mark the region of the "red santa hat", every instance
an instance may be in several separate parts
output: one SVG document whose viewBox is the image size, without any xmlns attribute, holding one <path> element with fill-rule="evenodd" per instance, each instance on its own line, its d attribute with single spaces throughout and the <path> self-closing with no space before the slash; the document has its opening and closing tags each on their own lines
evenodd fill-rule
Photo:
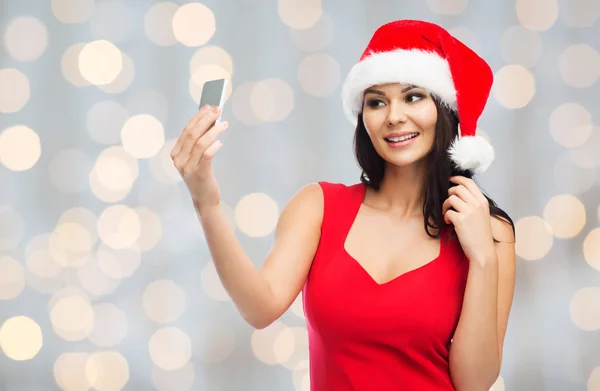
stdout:
<svg viewBox="0 0 600 391">
<path fill-rule="evenodd" d="M 377 29 L 357 64 L 352 67 L 342 87 L 343 108 L 348 118 L 356 125 L 357 117 L 362 111 L 364 90 L 371 86 L 393 82 L 416 85 L 427 90 L 458 115 L 459 121 L 459 135 L 452 143 L 448 151 L 452 160 L 459 168 L 477 173 L 485 171 L 494 159 L 494 149 L 483 137 L 476 135 L 477 122 L 486 104 L 493 82 L 493 72 L 487 63 L 474 52 L 439 26 L 428 22 L 409 20 L 401 20 L 388 23 Z"/>
</svg>

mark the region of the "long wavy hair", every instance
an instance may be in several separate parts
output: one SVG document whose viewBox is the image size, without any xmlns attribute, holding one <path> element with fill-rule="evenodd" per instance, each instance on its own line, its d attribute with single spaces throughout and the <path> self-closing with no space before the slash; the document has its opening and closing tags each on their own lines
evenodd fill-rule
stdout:
<svg viewBox="0 0 600 391">
<path fill-rule="evenodd" d="M 452 141 L 458 134 L 458 117 L 433 95 L 433 100 L 437 108 L 438 117 L 436 123 L 434 140 L 432 149 L 428 155 L 428 170 L 425 188 L 425 196 L 423 204 L 424 228 L 429 237 L 436 238 L 440 236 L 440 229 L 446 227 L 442 213 L 442 204 L 447 199 L 449 188 L 456 185 L 448 180 L 452 176 L 463 176 L 469 178 L 474 177 L 472 172 L 459 169 L 453 164 L 448 153 L 448 149 Z M 363 120 L 362 113 L 360 113 L 358 119 L 354 137 L 354 148 L 356 159 L 362 171 L 360 181 L 369 187 L 379 191 L 381 182 L 384 176 L 385 166 L 385 161 L 376 151 L 366 130 Z M 491 216 L 498 217 L 509 223 L 515 233 L 514 223 L 508 214 L 497 206 L 495 202 L 484 193 L 488 201 Z"/>
</svg>

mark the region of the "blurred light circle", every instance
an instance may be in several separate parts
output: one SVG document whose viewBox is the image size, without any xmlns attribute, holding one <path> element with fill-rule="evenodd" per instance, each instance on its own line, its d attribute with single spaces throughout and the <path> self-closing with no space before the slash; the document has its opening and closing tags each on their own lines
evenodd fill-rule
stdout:
<svg viewBox="0 0 600 391">
<path fill-rule="evenodd" d="M 282 365 L 289 370 L 293 370 L 300 364 L 309 360 L 308 333 L 306 327 L 290 327 L 280 333 L 275 341 L 274 346 L 275 353 Z"/>
<path fill-rule="evenodd" d="M 565 49 L 559 57 L 559 65 L 560 73 L 565 82 L 576 88 L 584 88 L 589 87 L 596 83 L 600 75 L 600 55 L 596 49 L 586 44 L 574 44 Z"/>
<path fill-rule="evenodd" d="M 93 171 L 96 175 L 98 182 L 107 189 L 114 190 L 129 190 L 133 184 L 134 178 L 130 168 L 123 160 L 110 156 L 100 156 L 97 161 Z"/>
<path fill-rule="evenodd" d="M 118 202 L 125 198 L 131 190 L 133 185 L 139 174 L 139 167 L 138 160 L 125 151 L 122 146 L 112 146 L 103 150 L 98 157 L 90 175 L 89 180 L 93 194 L 101 200 L 105 202 Z"/>
<path fill-rule="evenodd" d="M 49 243 L 51 234 L 41 234 L 30 239 L 25 249 L 25 256 L 27 268 L 34 274 L 39 277 L 45 279 L 49 279 L 58 276 L 63 269 L 63 267 L 52 258 L 49 247 Z"/>
<path fill-rule="evenodd" d="M 112 249 L 123 249 L 131 246 L 139 239 L 141 229 L 139 216 L 135 211 L 124 205 L 114 205 L 106 208 L 101 214 L 98 220 L 98 224 L 97 229 L 102 242 Z"/>
<path fill-rule="evenodd" d="M 25 74 L 14 68 L 0 69 L 0 113 L 15 113 L 21 110 L 26 105 L 30 98 L 30 85 L 29 80 Z"/>
<path fill-rule="evenodd" d="M 61 23 L 82 23 L 87 21 L 93 13 L 95 6 L 95 0 L 51 0 L 51 8 L 54 15 Z"/>
<path fill-rule="evenodd" d="M 45 51 L 48 45 L 48 32 L 45 24 L 35 17 L 28 16 L 26 17 L 18 17 L 11 20 L 6 28 L 4 36 L 4 41 L 7 52 L 12 58 L 18 61 L 33 61 L 38 59 Z"/>
<path fill-rule="evenodd" d="M 177 327 L 165 327 L 155 332 L 151 338 L 149 344 L 150 357 L 155 365 L 160 368 L 167 371 L 177 370 L 182 368 L 190 361 L 192 352 L 191 349 L 191 341 L 189 336 Z"/>
<path fill-rule="evenodd" d="M 596 0 L 570 0 L 561 4 L 561 15 L 568 26 L 578 28 L 583 28 L 592 27 L 597 22 L 600 17 L 600 3 Z M 599 378 L 598 388 L 600 388 L 600 380 Z"/>
<path fill-rule="evenodd" d="M 91 260 L 82 266 L 77 268 L 76 271 L 80 285 L 96 299 L 104 295 L 108 295 L 114 292 L 116 288 L 120 285 L 121 280 L 113 277 L 109 275 L 101 269 L 97 258 L 92 257 Z M 95 324 L 94 327 L 97 331 L 100 327 Z M 119 326 L 115 325 L 115 329 Z M 91 334 L 87 336 L 90 338 Z"/>
<path fill-rule="evenodd" d="M 115 391 L 123 389 L 129 381 L 130 375 L 129 365 L 126 359 L 121 353 L 114 351 L 100 351 L 92 354 L 88 359 L 85 366 L 85 374 L 90 384 L 95 390 L 102 391 Z"/>
<path fill-rule="evenodd" d="M 593 331 L 600 330 L 600 288 L 596 287 L 585 287 L 578 290 L 573 296 L 569 306 L 571 318 L 575 325 L 581 329 L 587 331 Z"/>
<path fill-rule="evenodd" d="M 50 236 L 48 243 L 50 254 L 55 262 L 66 268 L 75 268 L 83 265 L 88 262 L 91 257 L 91 251 L 95 240 L 95 236 L 83 226 L 75 222 L 64 222 L 58 224 Z"/>
<path fill-rule="evenodd" d="M 157 45 L 162 46 L 171 46 L 176 44 L 177 40 L 174 34 L 172 22 L 173 18 L 179 7 L 176 3 L 170 2 L 161 2 L 151 6 L 146 13 L 144 19 L 144 29 L 146 34 L 150 40 Z"/>
<path fill-rule="evenodd" d="M 243 197 L 238 203 L 235 208 L 235 220 L 240 230 L 249 236 L 254 237 L 262 237 L 270 234 L 274 229 L 277 223 L 279 216 L 279 209 L 277 203 L 267 195 L 263 193 L 251 193 Z"/>
<path fill-rule="evenodd" d="M 591 135 L 593 127 L 592 118 L 590 112 L 578 103 L 570 102 L 561 105 L 554 109 L 549 117 L 550 132 L 555 141 L 568 148 L 578 147 L 584 144 Z"/>
<path fill-rule="evenodd" d="M 91 386 L 86 378 L 85 367 L 89 357 L 89 353 L 71 352 L 67 352 L 61 354 L 57 359 L 53 366 L 54 377 L 58 386 L 64 390 L 81 391 L 88 390 Z"/>
<path fill-rule="evenodd" d="M 492 91 L 495 98 L 501 105 L 509 109 L 518 109 L 527 106 L 534 96 L 536 89 L 534 76 L 530 71 L 521 65 L 507 65 L 502 68 L 496 73 Z"/>
<path fill-rule="evenodd" d="M 519 22 L 525 27 L 531 30 L 538 31 L 546 31 L 555 24 L 559 14 L 559 6 L 557 0 L 516 0 L 516 12 Z"/>
<path fill-rule="evenodd" d="M 185 46 L 192 47 L 204 45 L 211 39 L 215 32 L 216 28 L 216 23 L 214 14 L 208 7 L 200 3 L 188 3 L 179 7 L 173 16 L 172 21 L 173 31 L 176 39 Z"/>
<path fill-rule="evenodd" d="M 586 237 L 583 244 L 583 251 L 584 257 L 587 263 L 596 270 L 600 271 L 600 228 L 596 228 L 589 232 L 589 233 Z"/>
<path fill-rule="evenodd" d="M 270 325 L 262 329 L 253 330 L 251 338 L 251 346 L 255 357 L 260 361 L 268 365 L 282 364 L 292 353 L 290 349 L 285 352 L 280 351 L 276 352 L 275 347 L 276 340 L 279 338 L 280 334 L 284 333 L 288 326 L 279 321 L 275 321 Z"/>
<path fill-rule="evenodd" d="M 182 178 L 174 164 L 170 154 L 174 147 L 178 139 L 170 139 L 165 142 L 161 150 L 153 157 L 149 159 L 149 168 L 155 179 L 164 184 L 174 184 L 182 181 Z"/>
<path fill-rule="evenodd" d="M 119 249 L 115 249 L 105 245 L 100 245 L 97 250 L 96 255 L 99 268 L 109 276 L 115 279 L 122 279 L 132 276 L 139 268 L 141 264 L 141 252 L 135 243 L 130 247 Z"/>
<path fill-rule="evenodd" d="M 97 40 L 87 44 L 82 48 L 78 58 L 78 63 L 81 74 L 89 83 L 96 85 L 104 85 L 112 83 L 119 75 L 123 68 L 123 60 L 121 52 L 115 45 L 108 41 L 104 40 Z"/>
<path fill-rule="evenodd" d="M 133 210 L 138 214 L 141 229 L 137 244 L 141 251 L 150 251 L 156 246 L 162 236 L 162 223 L 159 215 L 152 210 L 146 207 L 139 207 Z"/>
<path fill-rule="evenodd" d="M 251 97 L 254 90 L 254 83 L 243 83 L 238 86 L 233 93 L 232 100 L 232 107 L 233 115 L 246 126 L 255 126 L 264 122 L 254 111 L 251 102 Z"/>
<path fill-rule="evenodd" d="M 600 126 L 592 125 L 591 133 L 582 146 L 569 150 L 570 156 L 575 164 L 580 167 L 586 169 L 592 169 L 600 167 L 600 154 L 596 153 L 600 150 Z M 574 133 L 579 134 L 585 132 L 586 125 L 582 125 L 580 130 L 579 126 Z"/>
<path fill-rule="evenodd" d="M 17 125 L 5 129 L 0 135 L 0 163 L 10 170 L 15 171 L 25 171 L 30 169 L 37 163 L 41 156 L 41 143 L 40 138 L 37 133 L 28 127 L 23 125 Z"/>
<path fill-rule="evenodd" d="M 185 310 L 186 304 L 186 298 L 185 293 L 181 287 L 171 280 L 162 279 L 154 281 L 148 285 L 144 291 L 142 299 L 144 311 L 151 320 L 160 323 L 171 323 L 177 320 Z"/>
<path fill-rule="evenodd" d="M 574 196 L 570 194 L 562 194 L 551 197 L 544 210 L 544 219 L 550 226 L 555 237 L 564 239 L 576 236 L 584 228 L 586 221 L 586 213 L 584 204 Z"/>
<path fill-rule="evenodd" d="M 39 352 L 43 345 L 43 335 L 40 327 L 35 321 L 28 317 L 24 316 L 17 316 L 6 319 L 0 328 L 0 347 L 6 356 L 11 359 L 17 361 L 23 361 L 33 359 Z"/>
<path fill-rule="evenodd" d="M 122 67 L 121 71 L 116 78 L 107 84 L 99 85 L 97 87 L 107 94 L 118 94 L 123 92 L 129 88 L 135 77 L 135 66 L 130 56 L 123 52 L 121 53 L 122 59 Z"/>
<path fill-rule="evenodd" d="M 94 320 L 94 326 L 87 337 L 95 346 L 107 348 L 116 346 L 124 339 L 127 333 L 127 317 L 124 311 L 112 303 L 101 303 L 93 306 Z"/>
<path fill-rule="evenodd" d="M 88 300 L 86 300 L 79 296 L 75 295 L 57 299 L 55 304 L 51 307 L 50 318 L 54 330 L 59 336 L 67 341 L 79 341 L 85 338 L 93 328 L 94 324 L 94 314 L 91 306 Z"/>
<path fill-rule="evenodd" d="M 284 120 L 291 112 L 294 106 L 294 94 L 292 88 L 283 80 L 275 78 L 271 78 L 260 81 L 254 84 L 250 97 L 250 103 L 253 110 L 257 117 L 266 122 L 279 122 Z"/>
<path fill-rule="evenodd" d="M 209 46 L 204 46 L 198 49 L 193 55 L 190 61 L 190 74 L 193 74 L 200 69 L 205 66 L 215 65 L 226 71 L 229 75 L 233 75 L 233 60 L 230 54 L 222 47 L 213 45 Z"/>
<path fill-rule="evenodd" d="M 0 255 L 0 300 L 10 300 L 16 298 L 23 290 L 25 286 L 25 278 L 24 269 L 20 262 L 6 255 Z"/>
<path fill-rule="evenodd" d="M 128 119 L 124 125 L 121 133 L 121 137 L 124 149 L 133 156 L 139 159 L 152 157 L 157 154 L 164 144 L 164 129 L 162 123 L 150 114 L 139 114 Z"/>
<path fill-rule="evenodd" d="M 339 63 L 332 57 L 328 54 L 324 53 L 316 53 L 306 56 L 301 62 L 298 69 L 298 77 L 301 87 L 308 93 L 314 96 L 323 97 L 333 93 L 340 83 L 341 79 L 341 71 Z"/>
<path fill-rule="evenodd" d="M 549 252 L 553 245 L 553 235 L 550 226 L 542 218 L 535 216 L 528 216 L 518 220 L 515 225 L 516 237 L 521 239 L 516 241 L 516 251 L 517 255 L 526 260 L 530 261 L 542 259 Z"/>
<path fill-rule="evenodd" d="M 312 27 L 320 18 L 323 12 L 321 0 L 277 0 L 279 18 L 290 28 L 297 29 L 306 29 Z"/>
<path fill-rule="evenodd" d="M 78 43 L 70 46 L 63 54 L 61 61 L 61 67 L 62 73 L 66 80 L 73 85 L 79 87 L 85 87 L 91 85 L 83 76 L 79 68 L 79 55 L 85 46 L 86 45 L 82 43 Z"/>
</svg>

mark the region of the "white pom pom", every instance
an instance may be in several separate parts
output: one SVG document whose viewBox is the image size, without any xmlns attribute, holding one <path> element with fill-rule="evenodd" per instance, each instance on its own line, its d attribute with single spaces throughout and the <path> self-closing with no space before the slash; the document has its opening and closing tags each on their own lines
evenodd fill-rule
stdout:
<svg viewBox="0 0 600 391">
<path fill-rule="evenodd" d="M 484 138 L 480 136 L 470 136 L 466 137 L 457 137 L 453 142 L 448 151 L 451 159 L 457 166 L 463 170 L 470 170 L 476 173 L 481 173 L 488 169 L 495 157 L 494 150 L 490 143 Z"/>
</svg>

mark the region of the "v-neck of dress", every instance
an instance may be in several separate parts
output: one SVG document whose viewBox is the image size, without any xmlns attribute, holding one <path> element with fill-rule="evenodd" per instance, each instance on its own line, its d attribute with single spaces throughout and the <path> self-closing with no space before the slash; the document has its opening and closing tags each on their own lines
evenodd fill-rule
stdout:
<svg viewBox="0 0 600 391">
<path fill-rule="evenodd" d="M 346 241 L 349 233 L 357 218 L 365 196 L 367 188 L 363 183 L 362 185 L 357 187 L 354 196 L 351 210 L 348 212 L 352 214 L 344 233 L 342 243 L 342 250 L 345 256 L 350 259 L 350 261 L 358 267 L 359 271 L 375 285 L 382 287 L 390 285 L 405 278 L 408 278 L 423 270 L 433 267 L 443 255 L 445 245 L 444 244 L 446 237 L 447 229 L 442 228 L 440 237 L 439 250 L 438 255 L 434 258 L 426 263 L 413 269 L 404 272 L 385 282 L 378 282 L 364 267 L 358 260 L 347 251 L 346 246 Z"/>
</svg>

